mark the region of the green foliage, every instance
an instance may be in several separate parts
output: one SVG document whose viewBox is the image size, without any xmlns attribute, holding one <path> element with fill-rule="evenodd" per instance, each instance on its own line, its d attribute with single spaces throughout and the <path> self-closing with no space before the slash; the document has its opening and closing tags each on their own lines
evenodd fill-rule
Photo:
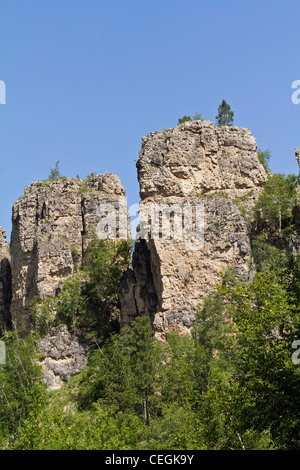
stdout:
<svg viewBox="0 0 300 470">
<path fill-rule="evenodd" d="M 12 448 L 15 450 L 112 450 L 128 450 L 136 446 L 139 438 L 143 431 L 143 425 L 136 417 L 119 413 L 114 415 L 109 411 L 104 410 L 96 403 L 92 410 L 77 413 L 72 410 L 63 411 L 60 407 L 46 408 L 40 413 L 38 426 L 34 425 L 31 416 L 26 420 L 22 428 L 17 441 Z"/>
<path fill-rule="evenodd" d="M 73 245 L 71 248 L 71 254 L 74 266 L 77 268 L 79 267 L 80 254 L 78 249 L 77 246 Z"/>
<path fill-rule="evenodd" d="M 227 389 L 228 396 L 222 399 L 222 406 L 225 410 L 230 397 L 230 409 L 235 411 L 233 419 L 240 429 L 252 428 L 261 433 L 268 431 L 276 446 L 287 449 L 296 448 L 299 444 L 296 430 L 300 423 L 299 403 L 300 393 L 300 372 L 291 361 L 291 348 L 292 342 L 299 332 L 300 322 L 299 310 L 294 303 L 294 299 L 288 293 L 287 287 L 282 277 L 267 273 L 260 273 L 252 281 L 224 291 L 227 300 L 226 305 L 226 311 L 233 320 L 235 327 L 236 342 L 233 359 L 234 371 L 231 378 L 227 381 L 228 385 L 222 392 Z"/>
<path fill-rule="evenodd" d="M 157 401 L 155 393 L 157 385 L 156 381 L 158 377 L 161 358 L 161 350 L 157 341 L 155 338 L 149 317 L 138 317 L 131 325 L 129 329 L 124 329 L 121 333 L 120 339 L 124 349 L 130 359 L 129 363 L 133 378 L 135 378 L 134 383 L 135 393 L 138 407 L 144 415 L 145 424 L 150 426 L 150 416 L 152 408 L 154 409 Z"/>
<path fill-rule="evenodd" d="M 59 169 L 59 161 L 57 161 L 54 168 L 50 168 L 50 173 L 47 179 L 51 181 L 62 177 L 62 176 Z"/>
<path fill-rule="evenodd" d="M 201 441 L 201 424 L 194 412 L 187 408 L 174 405 L 171 405 L 165 409 L 160 417 L 153 420 L 152 424 L 143 434 L 143 440 L 141 439 L 136 448 L 140 450 L 196 450 L 207 449 Z"/>
<path fill-rule="evenodd" d="M 193 120 L 203 120 L 201 113 L 196 112 L 193 116 L 192 119 Z"/>
<path fill-rule="evenodd" d="M 233 125 L 234 119 L 234 113 L 231 109 L 230 105 L 229 105 L 224 99 L 218 108 L 218 113 L 216 117 L 216 121 L 218 126 L 229 126 Z"/>
<path fill-rule="evenodd" d="M 96 177 L 97 176 L 97 172 L 95 171 L 90 173 L 86 176 L 86 179 L 91 179 Z"/>
<path fill-rule="evenodd" d="M 292 211 L 296 196 L 296 187 L 297 179 L 295 175 L 290 175 L 286 176 L 281 174 L 274 174 L 268 178 L 264 186 L 264 189 L 260 195 L 256 204 L 254 211 L 259 229 L 263 229 L 267 227 L 270 233 L 276 231 L 280 232 L 284 229 L 290 229 L 293 221 L 293 216 Z"/>
<path fill-rule="evenodd" d="M 289 245 L 296 233 L 294 222 L 294 208 L 297 203 L 297 179 L 295 175 L 289 175 L 275 174 L 269 176 L 259 197 L 253 210 L 252 245 L 252 254 L 256 268 L 259 272 L 266 271 L 270 271 L 276 273 L 282 272 L 287 266 L 290 260 Z"/>
<path fill-rule="evenodd" d="M 208 199 L 218 197 L 226 198 L 227 199 L 229 197 L 227 193 L 220 191 L 217 191 L 206 194 L 196 194 L 196 196 L 200 198 L 204 198 Z"/>
<path fill-rule="evenodd" d="M 291 347 L 293 339 L 299 330 L 300 316 L 293 298 L 288 292 L 288 285 L 281 277 L 268 273 L 262 273 L 255 276 L 250 283 L 227 282 L 208 298 L 195 323 L 194 334 L 199 344 L 203 346 L 206 368 L 205 379 L 206 385 L 201 395 L 202 404 L 198 411 L 203 427 L 206 445 L 218 449 L 284 448 L 286 449 L 297 448 L 297 436 L 296 429 L 299 424 L 300 415 L 298 409 L 299 397 L 300 373 L 291 360 Z M 287 278 L 292 276 L 290 271 Z"/>
<path fill-rule="evenodd" d="M 198 369 L 202 367 L 202 363 L 198 363 L 199 357 L 198 352 L 198 348 L 195 348 L 195 343 L 192 337 L 188 336 L 180 336 L 178 332 L 172 332 L 168 335 L 166 352 L 168 360 L 164 368 L 164 374 L 162 382 L 162 388 L 161 392 L 163 397 L 164 404 L 163 409 L 166 416 L 169 411 L 169 407 L 181 409 L 181 411 L 185 409 L 189 410 L 197 403 L 199 384 L 201 380 Z"/>
<path fill-rule="evenodd" d="M 178 119 L 178 125 L 183 124 L 185 122 L 193 120 L 203 120 L 202 117 L 201 113 L 196 112 L 192 117 L 184 115 L 183 117 Z"/>
<path fill-rule="evenodd" d="M 170 332 L 163 343 L 155 338 L 149 317 L 139 317 L 120 332 L 116 327 L 119 304 L 119 285 L 122 274 L 130 262 L 131 244 L 94 239 L 78 272 L 64 282 L 58 295 L 35 303 L 32 308 L 35 327 L 42 335 L 51 332 L 52 326 L 63 322 L 74 332 L 88 331 L 96 346 L 86 367 L 59 390 L 46 393 L 41 380 L 41 372 L 36 363 L 35 338 L 30 334 L 26 340 L 8 336 L 8 364 L 0 368 L 0 448 L 26 450 L 121 449 L 181 450 L 274 449 L 291 450 L 299 448 L 300 406 L 300 369 L 292 360 L 292 345 L 300 330 L 300 258 L 288 254 L 287 246 L 294 235 L 293 210 L 296 200 L 296 180 L 294 176 L 273 175 L 269 177 L 254 209 L 256 223 L 252 235 L 252 251 L 258 273 L 247 283 L 238 278 L 233 266 L 225 271 L 222 282 L 205 300 L 195 319 L 191 335 L 181 335 L 177 332 Z"/>
<path fill-rule="evenodd" d="M 150 416 L 157 406 L 156 387 L 156 376 L 159 370 L 161 354 L 160 345 L 154 337 L 149 317 L 138 317 L 129 327 L 122 330 L 120 335 L 113 335 L 106 346 L 94 354 L 83 380 L 89 387 L 82 387 L 80 402 L 83 408 L 89 407 L 95 400 L 117 412 L 134 411 L 138 416 L 144 418 L 145 424 L 150 425 Z"/>
<path fill-rule="evenodd" d="M 8 333 L 2 338 L 6 347 L 6 361 L 5 365 L 0 366 L 0 443 L 6 448 L 18 433 L 23 423 L 30 413 L 33 422 L 36 420 L 39 410 L 43 406 L 45 399 L 45 387 L 42 382 L 42 374 L 41 369 L 37 362 L 38 357 L 36 351 L 35 341 L 33 335 L 26 338 L 20 338 L 13 333 Z"/>
<path fill-rule="evenodd" d="M 299 287 L 300 259 L 295 259 L 291 268 L 282 274 L 259 273 L 248 284 L 238 280 L 233 269 L 226 270 L 223 282 L 206 300 L 195 321 L 192 336 L 182 336 L 177 332 L 170 333 L 164 343 L 155 340 L 149 317 L 139 317 L 118 334 L 114 334 L 92 354 L 87 367 L 60 390 L 55 392 L 45 401 L 30 399 L 17 432 L 6 448 L 19 449 L 201 449 L 295 449 L 299 447 L 298 431 L 300 423 L 300 372 L 291 360 L 291 345 L 300 330 Z M 26 387 L 17 393 L 28 397 L 29 391 Z M 6 413 L 10 412 L 6 405 Z"/>
<path fill-rule="evenodd" d="M 297 256 L 293 256 L 289 261 L 289 266 L 285 270 L 282 275 L 283 276 L 286 287 L 289 300 L 294 302 L 294 307 L 300 304 L 300 255 L 298 254 Z"/>
<path fill-rule="evenodd" d="M 178 119 L 178 123 L 179 125 L 185 122 L 190 121 L 192 120 L 190 116 L 188 116 L 184 115 L 183 117 Z"/>
<path fill-rule="evenodd" d="M 110 240 L 102 240 L 95 237 L 90 244 L 86 254 L 83 270 L 77 265 L 78 273 L 64 280 L 58 295 L 34 301 L 32 306 L 31 313 L 35 328 L 42 336 L 50 332 L 52 327 L 58 324 L 66 324 L 71 332 L 80 333 L 84 329 L 88 338 L 97 342 L 102 341 L 113 331 L 118 330 L 119 294 L 119 287 L 122 274 L 129 267 L 131 252 L 131 243 L 123 240 L 114 241 Z M 77 250 L 72 256 L 78 255 Z"/>
<path fill-rule="evenodd" d="M 269 149 L 262 151 L 260 148 L 257 153 L 258 154 L 258 158 L 260 162 L 263 166 L 266 172 L 270 172 L 269 163 L 271 157 L 271 153 L 270 153 Z"/>
<path fill-rule="evenodd" d="M 91 243 L 87 252 L 85 261 L 84 270 L 89 274 L 89 281 L 84 284 L 83 292 L 86 302 L 86 316 L 84 318 L 99 337 L 105 337 L 111 332 L 115 330 L 118 324 L 118 318 L 120 306 L 119 301 L 119 293 L 121 278 L 124 272 L 129 266 L 131 257 L 132 243 L 126 240 L 106 240 L 95 238 Z"/>
<path fill-rule="evenodd" d="M 285 270 L 287 265 L 289 261 L 289 258 L 285 250 L 282 249 L 282 241 L 278 240 L 273 241 L 263 232 L 255 236 L 252 242 L 252 250 L 251 250 L 256 269 L 259 272 L 266 272 L 279 273 Z M 273 245 L 274 241 L 279 247 Z"/>
</svg>

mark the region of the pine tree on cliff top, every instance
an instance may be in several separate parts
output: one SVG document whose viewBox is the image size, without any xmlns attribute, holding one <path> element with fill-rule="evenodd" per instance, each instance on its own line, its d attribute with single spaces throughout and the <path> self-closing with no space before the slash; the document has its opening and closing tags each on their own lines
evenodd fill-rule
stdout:
<svg viewBox="0 0 300 470">
<path fill-rule="evenodd" d="M 228 125 L 229 126 L 233 125 L 234 119 L 234 113 L 231 109 L 230 105 L 229 105 L 224 99 L 218 109 L 218 113 L 216 117 L 217 125 L 220 126 Z"/>
</svg>

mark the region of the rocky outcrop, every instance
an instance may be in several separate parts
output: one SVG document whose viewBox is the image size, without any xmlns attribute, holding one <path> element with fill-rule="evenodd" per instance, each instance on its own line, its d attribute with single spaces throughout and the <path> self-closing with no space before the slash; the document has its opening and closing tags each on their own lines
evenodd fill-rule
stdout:
<svg viewBox="0 0 300 470">
<path fill-rule="evenodd" d="M 223 191 L 238 196 L 248 194 L 250 190 L 256 191 L 266 179 L 266 174 L 257 157 L 257 142 L 248 129 L 231 126 L 216 127 L 209 121 L 189 121 L 181 125 L 169 130 L 154 132 L 143 138 L 139 161 L 137 162 L 138 178 L 140 185 L 140 195 L 142 200 L 154 196 L 170 197 L 174 196 L 179 197 Z"/>
<path fill-rule="evenodd" d="M 122 292 L 122 316 L 124 325 L 137 314 L 145 313 L 151 316 L 157 336 L 162 336 L 171 329 L 175 328 L 185 332 L 189 331 L 202 301 L 220 280 L 227 267 L 234 266 L 240 276 L 247 278 L 249 271 L 250 245 L 248 229 L 249 213 L 267 177 L 265 170 L 258 159 L 256 141 L 248 129 L 230 126 L 216 127 L 209 121 L 189 121 L 173 129 L 153 133 L 143 138 L 139 161 L 137 165 L 141 199 L 140 210 L 140 230 L 133 262 L 133 271 L 125 275 Z"/>
<path fill-rule="evenodd" d="M 95 232 L 101 232 L 100 236 L 114 238 L 125 238 L 130 237 L 125 191 L 118 177 L 109 173 L 81 180 L 80 179 L 60 178 L 52 181 L 36 182 L 25 188 L 24 195 L 13 206 L 11 243 L 12 296 L 11 312 L 14 323 L 19 327 L 29 328 L 30 324 L 29 310 L 32 299 L 36 296 L 41 298 L 55 294 L 66 277 L 75 273 L 78 268 L 83 262 L 86 249 Z"/>
<path fill-rule="evenodd" d="M 46 335 L 38 344 L 43 356 L 41 359 L 40 363 L 44 372 L 44 379 L 48 389 L 50 390 L 59 389 L 63 383 L 65 383 L 69 381 L 71 377 L 79 373 L 87 364 L 88 347 L 80 341 L 78 337 L 70 333 L 65 325 L 57 326 L 51 335 Z"/>
<path fill-rule="evenodd" d="M 123 276 L 120 289 L 121 319 L 121 327 L 128 325 L 138 315 L 148 315 L 152 320 L 157 310 L 158 300 L 151 267 L 151 262 L 150 253 L 145 240 L 137 240 L 133 254 L 132 265 L 132 269 L 128 269 Z"/>
<path fill-rule="evenodd" d="M 10 327 L 11 323 L 10 310 L 11 298 L 12 294 L 11 287 L 11 278 L 10 255 L 9 248 L 6 239 L 6 232 L 0 227 L 0 324 L 3 328 Z"/>
</svg>

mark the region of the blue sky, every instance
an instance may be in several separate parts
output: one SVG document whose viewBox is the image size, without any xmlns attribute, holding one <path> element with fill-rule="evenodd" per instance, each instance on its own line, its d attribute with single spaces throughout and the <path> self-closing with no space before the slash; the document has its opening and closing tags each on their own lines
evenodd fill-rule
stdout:
<svg viewBox="0 0 300 470">
<path fill-rule="evenodd" d="M 235 125 L 250 128 L 261 150 L 270 149 L 272 156 L 270 164 L 272 172 L 299 174 L 293 150 L 300 145 L 300 106 L 292 103 L 292 81 L 300 79 L 299 60 L 299 22 L 300 0 L 180 0 L 50 0 L 0 0 L 0 79 L 6 83 L 6 105 L 0 105 L 0 225 L 9 233 L 11 229 L 11 210 L 13 202 L 23 194 L 24 187 L 33 181 L 46 179 L 59 159 L 61 174 L 72 177 L 85 177 L 91 172 L 103 173 L 107 171 L 118 174 L 126 188 L 129 205 L 139 202 L 138 185 L 135 165 L 143 136 L 153 131 L 176 126 L 179 117 L 197 112 L 214 122 L 219 104 L 224 98 L 235 112 Z"/>
</svg>

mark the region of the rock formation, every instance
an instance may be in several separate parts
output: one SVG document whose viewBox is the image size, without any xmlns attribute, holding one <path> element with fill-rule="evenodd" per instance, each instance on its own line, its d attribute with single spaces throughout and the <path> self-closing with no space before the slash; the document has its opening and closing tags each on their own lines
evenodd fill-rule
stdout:
<svg viewBox="0 0 300 470">
<path fill-rule="evenodd" d="M 68 382 L 72 376 L 80 372 L 87 364 L 87 357 L 88 349 L 85 345 L 81 343 L 76 335 L 70 333 L 65 325 L 59 325 L 53 332 L 53 334 L 45 336 L 39 343 L 39 347 L 43 353 L 43 357 L 40 362 L 44 372 L 45 382 L 49 390 L 59 389 L 63 383 Z"/>
<path fill-rule="evenodd" d="M 0 325 L 5 326 L 10 326 L 11 320 L 10 316 L 11 292 L 11 278 L 10 255 L 9 248 L 6 239 L 6 232 L 0 227 Z"/>
<path fill-rule="evenodd" d="M 118 177 L 109 173 L 83 179 L 59 178 L 51 181 L 35 182 L 25 188 L 24 195 L 14 204 L 12 218 L 11 255 L 12 291 L 11 312 L 13 324 L 19 328 L 29 330 L 31 325 L 30 304 L 34 297 L 42 298 L 58 293 L 62 283 L 67 277 L 75 273 L 84 261 L 86 250 L 95 233 L 104 238 L 131 238 L 130 226 L 125 191 Z M 79 337 L 70 333 L 65 325 L 60 325 L 54 331 L 43 338 L 38 344 L 43 356 L 41 363 L 44 370 L 45 380 L 49 389 L 57 389 L 72 376 L 80 371 L 87 363 L 87 348 Z M 0 259 L 1 263 L 0 282 L 0 314 L 4 317 L 7 312 L 1 288 L 6 279 L 10 283 L 8 265 L 10 268 L 7 246 L 4 242 L 4 234 L 0 231 Z"/>
<path fill-rule="evenodd" d="M 120 291 L 121 313 L 121 325 L 126 325 L 138 315 L 150 315 L 157 337 L 162 337 L 173 328 L 188 333 L 203 300 L 209 294 L 230 265 L 246 280 L 249 276 L 250 246 L 249 229 L 250 212 L 268 175 L 258 159 L 256 141 L 248 129 L 231 126 L 216 127 L 209 121 L 195 121 L 184 123 L 172 129 L 154 132 L 143 138 L 137 167 L 140 186 L 140 225 L 132 261 L 132 268 L 124 274 Z M 27 329 L 31 327 L 30 304 L 35 296 L 42 298 L 58 293 L 63 280 L 76 272 L 83 262 L 87 247 L 95 231 L 108 238 L 131 238 L 125 191 L 118 177 L 109 173 L 83 179 L 59 178 L 51 181 L 35 182 L 25 188 L 24 195 L 13 205 L 11 246 L 9 254 L 4 231 L 0 229 L 0 319 L 8 323 L 10 311 L 14 325 Z M 57 388 L 86 365 L 86 350 L 78 338 L 71 334 L 62 326 L 41 341 L 40 345 L 44 352 L 42 363 L 49 388 Z"/>
<path fill-rule="evenodd" d="M 227 267 L 234 266 L 240 276 L 247 278 L 249 269 L 250 243 L 248 230 L 249 212 L 254 203 L 267 176 L 265 171 L 258 159 L 256 141 L 248 129 L 230 126 L 216 127 L 209 121 L 190 121 L 171 129 L 152 133 L 143 138 L 137 167 L 140 186 L 140 231 L 133 260 L 133 270 L 126 273 L 122 286 L 122 323 L 126 324 L 135 316 L 143 313 L 151 316 L 158 337 L 175 328 L 188 333 L 200 304 L 221 278 Z"/>
<path fill-rule="evenodd" d="M 85 250 L 96 228 L 104 229 L 108 211 L 111 217 L 117 216 L 116 230 L 114 236 L 126 238 L 129 234 L 127 209 L 125 191 L 118 177 L 109 173 L 81 180 L 66 178 L 60 178 L 52 181 L 36 182 L 25 188 L 24 195 L 13 205 L 11 247 L 12 293 L 11 311 L 13 322 L 20 327 L 28 328 L 30 324 L 29 309 L 30 303 L 35 296 L 43 297 L 55 294 L 66 277 L 73 274 L 83 261 Z"/>
</svg>

